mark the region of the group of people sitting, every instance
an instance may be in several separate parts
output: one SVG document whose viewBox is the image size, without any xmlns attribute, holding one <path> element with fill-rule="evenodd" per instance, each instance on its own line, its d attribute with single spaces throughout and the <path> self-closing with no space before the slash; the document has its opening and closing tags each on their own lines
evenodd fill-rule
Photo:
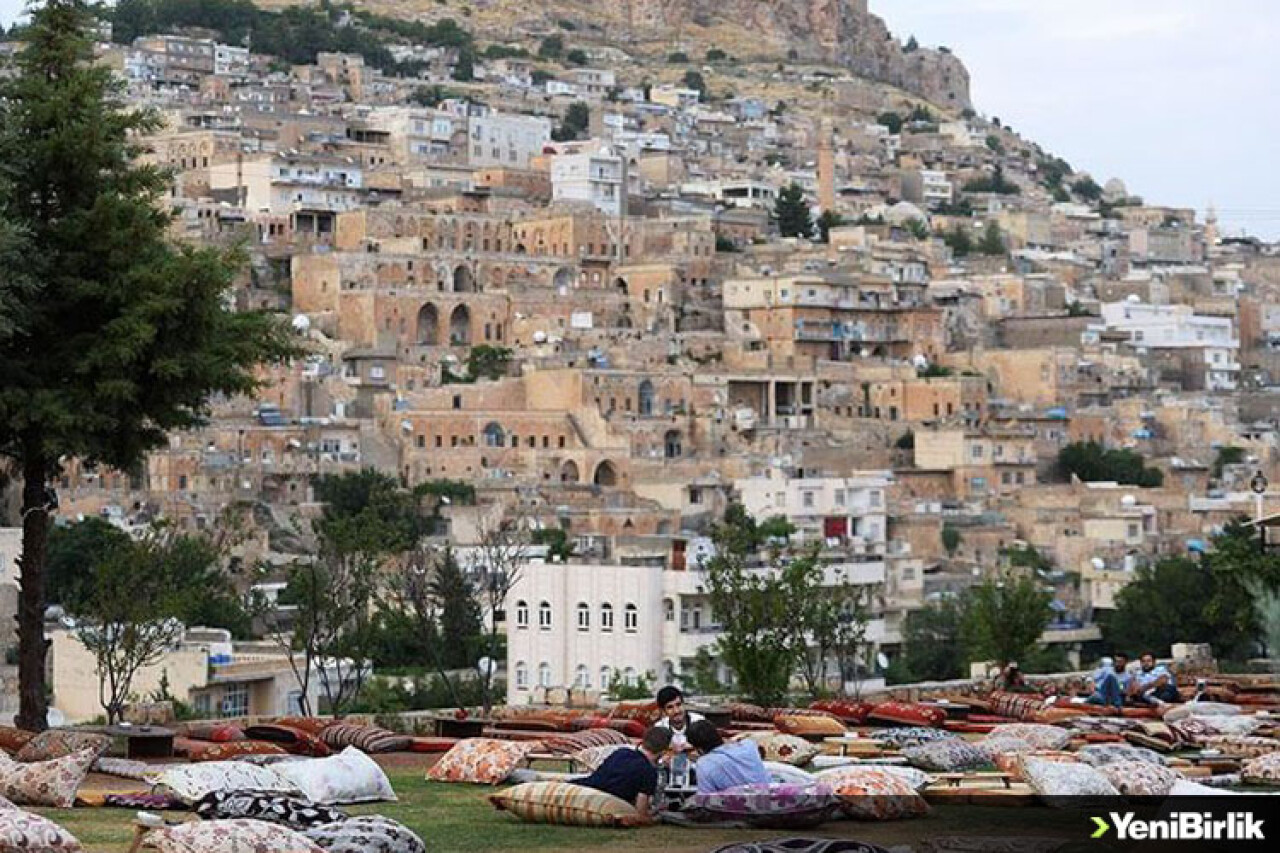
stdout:
<svg viewBox="0 0 1280 853">
<path fill-rule="evenodd" d="M 1126 705 L 1155 707 L 1162 710 L 1166 704 L 1181 702 L 1175 677 L 1165 665 L 1157 663 L 1155 655 L 1148 651 L 1142 654 L 1136 667 L 1131 665 L 1128 654 L 1116 651 L 1112 657 L 1102 657 L 1099 667 L 1091 676 L 1087 703 L 1120 709 Z M 997 681 L 997 688 L 1010 692 L 1040 692 L 1027 683 L 1016 662 L 1009 662 L 1001 673 Z"/>
<path fill-rule="evenodd" d="M 683 694 L 676 686 L 665 686 L 657 693 L 657 705 L 663 717 L 644 734 L 638 747 L 615 750 L 591 775 L 574 782 L 610 794 L 631 803 L 646 821 L 653 821 L 659 784 L 659 767 L 684 765 L 696 758 L 696 786 L 698 793 L 711 793 L 746 784 L 770 782 L 770 776 L 754 741 L 725 743 L 714 725 L 700 715 L 685 708 Z"/>
</svg>

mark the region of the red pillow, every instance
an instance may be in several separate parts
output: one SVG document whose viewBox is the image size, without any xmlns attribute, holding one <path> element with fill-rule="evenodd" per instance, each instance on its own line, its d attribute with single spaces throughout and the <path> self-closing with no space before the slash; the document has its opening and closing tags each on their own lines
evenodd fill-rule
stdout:
<svg viewBox="0 0 1280 853">
<path fill-rule="evenodd" d="M 190 739 L 207 741 L 217 743 L 225 743 L 244 740 L 245 734 L 240 726 L 229 723 L 190 723 L 185 726 L 185 736 Z"/>
<path fill-rule="evenodd" d="M 874 707 L 872 703 L 850 700 L 821 700 L 811 703 L 810 708 L 815 710 L 824 711 L 833 715 L 847 724 L 856 726 L 864 724 L 868 715 Z"/>
<path fill-rule="evenodd" d="M 946 720 L 946 713 L 940 708 L 915 703 L 883 702 L 875 705 L 868 715 L 868 720 L 874 722 L 893 723 L 911 726 L 925 726 L 938 727 Z"/>
<path fill-rule="evenodd" d="M 455 738 L 421 737 L 416 737 L 411 740 L 409 751 L 415 753 L 445 753 L 459 741 Z"/>
<path fill-rule="evenodd" d="M 249 755 L 287 755 L 287 751 L 279 745 L 260 741 L 241 741 L 221 744 L 182 739 L 175 741 L 175 749 L 184 748 L 191 761 L 195 762 L 232 760 Z"/>
<path fill-rule="evenodd" d="M 303 756 L 324 758 L 333 754 L 332 749 L 315 734 L 285 725 L 277 724 L 250 726 L 245 729 L 245 736 L 253 740 L 264 741 L 282 746 L 288 753 Z"/>
<path fill-rule="evenodd" d="M 618 731 L 632 738 L 642 738 L 650 726 L 650 724 L 640 719 L 610 719 L 608 722 L 608 727 L 616 731 Z"/>
<path fill-rule="evenodd" d="M 621 702 L 613 708 L 609 715 L 611 720 L 638 720 L 650 727 L 660 719 L 661 713 L 655 700 L 646 702 Z"/>
</svg>

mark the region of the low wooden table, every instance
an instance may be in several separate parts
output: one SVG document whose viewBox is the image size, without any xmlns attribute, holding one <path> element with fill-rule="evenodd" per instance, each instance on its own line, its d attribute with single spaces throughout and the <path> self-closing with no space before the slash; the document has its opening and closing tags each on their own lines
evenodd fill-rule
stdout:
<svg viewBox="0 0 1280 853">
<path fill-rule="evenodd" d="M 470 718 L 462 720 L 446 717 L 436 717 L 436 733 L 437 737 L 463 739 L 481 737 L 488 722 L 484 720 Z"/>
<path fill-rule="evenodd" d="M 126 743 L 125 757 L 129 759 L 143 759 L 172 758 L 173 754 L 175 731 L 157 726 L 117 726 L 106 727 L 102 732 L 114 739 L 124 739 Z"/>
<path fill-rule="evenodd" d="M 934 774 L 934 778 L 952 787 L 961 787 L 962 783 L 966 781 L 980 782 L 985 781 L 1000 781 L 1006 789 L 1010 789 L 1013 779 L 1012 774 L 1005 772 L 987 772 L 959 773 L 950 773 Z"/>
</svg>

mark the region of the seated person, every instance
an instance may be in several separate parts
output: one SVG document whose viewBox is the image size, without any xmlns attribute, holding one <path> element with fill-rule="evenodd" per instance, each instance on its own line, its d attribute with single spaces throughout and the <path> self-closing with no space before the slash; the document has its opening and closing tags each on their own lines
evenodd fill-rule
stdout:
<svg viewBox="0 0 1280 853">
<path fill-rule="evenodd" d="M 656 727 L 668 728 L 672 732 L 671 749 L 678 753 L 690 749 L 687 739 L 687 728 L 690 724 L 705 719 L 701 714 L 685 710 L 684 695 L 678 687 L 668 685 L 659 690 L 656 697 L 656 703 L 663 717 L 655 723 Z"/>
<path fill-rule="evenodd" d="M 1086 701 L 1089 704 L 1106 706 L 1118 709 L 1123 706 L 1126 693 L 1126 684 L 1119 673 L 1123 673 L 1127 658 L 1122 654 L 1117 653 L 1114 660 L 1110 657 L 1102 657 L 1099 668 L 1091 675 L 1092 692 Z M 1123 678 L 1128 679 L 1127 673 Z"/>
<path fill-rule="evenodd" d="M 637 749 L 625 748 L 614 751 L 592 774 L 573 782 L 610 794 L 635 806 L 644 821 L 652 822 L 653 799 L 657 792 L 658 778 L 656 766 L 659 756 L 669 748 L 671 741 L 671 733 L 668 729 L 652 727 L 645 734 Z"/>
<path fill-rule="evenodd" d="M 1137 702 L 1161 709 L 1167 704 L 1181 701 L 1177 688 L 1175 678 L 1163 664 L 1157 664 L 1152 652 L 1144 652 L 1140 659 L 1140 668 L 1134 676 L 1131 694 Z"/>
<path fill-rule="evenodd" d="M 1027 684 L 1024 677 L 1019 668 L 1019 664 L 1015 661 L 1010 661 L 996 679 L 995 688 L 999 691 L 1021 693 L 1038 693 L 1039 691 Z"/>
<path fill-rule="evenodd" d="M 713 724 L 705 720 L 690 724 L 687 734 L 689 745 L 700 753 L 696 765 L 697 793 L 713 793 L 746 784 L 768 784 L 772 779 L 762 760 L 756 742 L 749 740 L 725 744 Z"/>
</svg>

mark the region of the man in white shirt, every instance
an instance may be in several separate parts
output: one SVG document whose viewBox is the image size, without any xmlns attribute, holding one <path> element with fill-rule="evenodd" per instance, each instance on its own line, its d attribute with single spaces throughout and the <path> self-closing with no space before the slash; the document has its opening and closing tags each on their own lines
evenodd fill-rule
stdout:
<svg viewBox="0 0 1280 853">
<path fill-rule="evenodd" d="M 656 703 L 662 716 L 654 725 L 670 729 L 672 734 L 671 748 L 673 752 L 680 753 L 690 749 L 686 734 L 689 724 L 704 719 L 702 715 L 685 710 L 684 695 L 678 687 L 669 684 L 657 692 Z"/>
</svg>

